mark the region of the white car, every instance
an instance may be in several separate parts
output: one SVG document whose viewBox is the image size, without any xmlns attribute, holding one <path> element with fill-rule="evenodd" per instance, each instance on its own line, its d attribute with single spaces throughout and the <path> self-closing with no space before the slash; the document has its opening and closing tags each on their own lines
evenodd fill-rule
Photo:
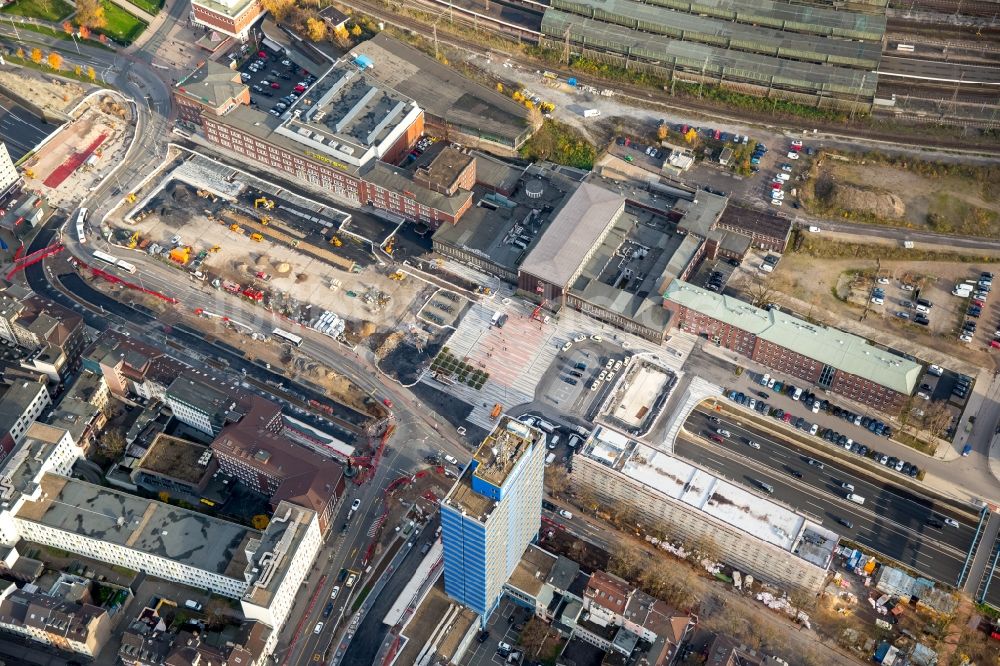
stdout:
<svg viewBox="0 0 1000 666">
<path fill-rule="evenodd" d="M 774 198 L 771 199 L 771 204 L 779 207 L 783 205 L 783 203 L 782 199 Z"/>
<path fill-rule="evenodd" d="M 565 351 L 569 350 L 572 346 L 573 342 L 567 342 L 561 347 L 561 351 Z"/>
<path fill-rule="evenodd" d="M 602 336 L 596 335 L 592 335 L 591 334 L 590 339 L 595 342 L 602 342 L 603 340 Z"/>
<path fill-rule="evenodd" d="M 781 170 L 784 172 L 790 172 L 794 169 L 791 165 L 785 164 L 781 166 Z"/>
<path fill-rule="evenodd" d="M 799 159 L 799 155 L 798 153 L 793 151 L 789 151 L 786 156 L 789 159 L 793 160 L 797 160 Z"/>
<path fill-rule="evenodd" d="M 881 297 L 876 296 L 871 298 L 871 302 L 874 304 L 879 305 L 883 305 L 885 300 Z"/>
<path fill-rule="evenodd" d="M 558 509 L 558 515 L 568 520 L 572 519 L 574 515 L 570 512 L 564 509 L 559 508 L 561 509 Z"/>
<path fill-rule="evenodd" d="M 357 497 L 352 503 L 351 507 L 351 511 L 356 511 L 360 508 L 361 504 L 361 499 Z"/>
<path fill-rule="evenodd" d="M 952 518 L 944 518 L 944 523 L 949 526 L 956 528 L 960 528 L 960 524 L 954 519 Z"/>
<path fill-rule="evenodd" d="M 790 176 L 786 173 L 778 173 L 776 176 L 775 180 L 785 182 L 789 180 L 790 180 Z"/>
<path fill-rule="evenodd" d="M 821 228 L 817 226 L 811 225 L 808 227 L 808 231 L 812 233 L 817 233 L 821 232 Z"/>
<path fill-rule="evenodd" d="M 968 335 L 963 333 L 963 334 L 959 336 L 959 340 L 966 343 L 971 343 L 972 339 L 972 337 Z"/>
<path fill-rule="evenodd" d="M 574 343 L 578 343 L 586 340 L 588 336 L 584 335 L 579 335 L 575 337 L 574 336 L 573 341 Z"/>
<path fill-rule="evenodd" d="M 784 192 L 778 190 L 776 190 L 772 192 L 772 200 L 783 200 L 785 195 L 784 196 Z"/>
<path fill-rule="evenodd" d="M 722 429 L 717 429 L 716 432 L 719 435 L 723 437 L 727 437 L 727 438 L 732 436 L 730 432 L 728 430 Z"/>
<path fill-rule="evenodd" d="M 319 634 L 320 634 L 324 626 L 324 622 L 318 622 L 314 629 L 314 634 L 318 635 Z"/>
<path fill-rule="evenodd" d="M 820 410 L 820 402 L 819 400 L 815 400 L 812 407 L 812 413 L 817 414 Z"/>
<path fill-rule="evenodd" d="M 804 143 L 800 140 L 794 140 L 791 142 L 791 146 L 796 147 L 802 147 Z"/>
<path fill-rule="evenodd" d="M 761 448 L 759 443 L 753 440 L 749 440 L 747 443 L 750 447 L 758 450 Z"/>
<path fill-rule="evenodd" d="M 336 586 L 332 589 L 330 597 L 331 601 L 332 600 L 336 599 L 340 591 L 340 587 Z"/>
<path fill-rule="evenodd" d="M 819 425 L 815 423 L 810 427 L 809 434 L 814 436 L 818 433 Z"/>
<path fill-rule="evenodd" d="M 752 410 L 753 409 L 755 409 L 756 405 L 756 400 L 751 398 L 752 399 L 749 399 L 747 403 L 747 407 Z"/>
</svg>

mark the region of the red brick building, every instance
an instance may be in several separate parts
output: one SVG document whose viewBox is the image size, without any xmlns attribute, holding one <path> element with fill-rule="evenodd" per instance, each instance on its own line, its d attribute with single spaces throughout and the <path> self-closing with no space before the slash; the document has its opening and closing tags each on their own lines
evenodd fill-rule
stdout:
<svg viewBox="0 0 1000 666">
<path fill-rule="evenodd" d="M 194 22 L 244 41 L 250 29 L 266 11 L 259 0 L 192 0 L 191 7 Z"/>
<path fill-rule="evenodd" d="M 766 311 L 739 300 L 702 289 L 675 279 L 664 294 L 664 307 L 672 313 L 671 325 L 709 340 L 720 346 L 742 354 L 782 375 L 791 376 L 887 413 L 897 414 L 915 387 L 921 371 L 921 364 L 874 345 L 862 338 L 847 332 L 813 324 L 777 310 Z"/>
</svg>

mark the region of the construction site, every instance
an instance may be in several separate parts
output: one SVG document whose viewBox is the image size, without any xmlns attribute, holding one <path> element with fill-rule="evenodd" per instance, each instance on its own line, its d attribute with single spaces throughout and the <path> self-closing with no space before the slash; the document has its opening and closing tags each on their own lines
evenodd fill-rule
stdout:
<svg viewBox="0 0 1000 666">
<path fill-rule="evenodd" d="M 627 364 L 620 383 L 607 401 L 602 419 L 633 434 L 639 436 L 646 434 L 655 423 L 670 395 L 671 391 L 677 380 L 677 375 L 672 371 L 645 359 Z"/>
<path fill-rule="evenodd" d="M 64 126 L 40 149 L 24 163 L 23 174 L 25 181 L 25 188 L 40 193 L 54 206 L 71 208 L 99 183 L 103 181 L 123 159 L 131 139 L 133 123 L 127 106 L 114 95 L 108 94 L 89 98 L 76 109 L 72 120 Z"/>
<path fill-rule="evenodd" d="M 303 232 L 300 214 L 290 212 L 265 195 L 247 202 L 241 192 L 198 188 L 181 165 L 145 195 L 127 194 L 128 209 L 121 222 L 110 230 L 113 243 L 129 250 L 142 253 L 182 272 L 188 278 L 261 304 L 286 317 L 337 337 L 344 329 L 323 330 L 322 313 L 330 313 L 343 322 L 371 322 L 378 328 L 384 325 L 394 327 L 411 309 L 411 303 L 425 284 L 405 273 L 380 267 L 362 239 L 343 233 L 331 222 L 325 234 Z"/>
</svg>

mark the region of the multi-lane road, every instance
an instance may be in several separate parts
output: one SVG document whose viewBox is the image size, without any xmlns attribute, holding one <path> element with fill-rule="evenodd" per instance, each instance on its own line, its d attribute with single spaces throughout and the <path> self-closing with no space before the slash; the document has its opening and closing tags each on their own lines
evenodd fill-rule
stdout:
<svg viewBox="0 0 1000 666">
<path fill-rule="evenodd" d="M 738 418 L 698 408 L 690 415 L 675 445 L 676 454 L 760 493 L 760 482 L 775 488 L 771 497 L 820 522 L 849 540 L 888 556 L 928 577 L 955 586 L 969 556 L 979 524 L 978 518 L 954 504 L 909 490 L 861 469 L 796 447 L 788 441 Z M 720 445 L 707 437 L 720 428 L 732 433 Z M 854 494 L 865 498 L 864 505 L 847 500 L 850 490 L 843 487 L 845 483 L 852 485 Z M 957 528 L 943 524 L 944 518 L 955 518 L 959 524 Z M 809 458 L 822 460 L 823 468 L 808 463 Z M 759 444 L 759 449 L 749 446 L 749 439 Z M 710 417 L 720 418 L 720 423 L 710 422 Z M 844 526 L 838 519 L 851 523 L 852 527 Z"/>
</svg>

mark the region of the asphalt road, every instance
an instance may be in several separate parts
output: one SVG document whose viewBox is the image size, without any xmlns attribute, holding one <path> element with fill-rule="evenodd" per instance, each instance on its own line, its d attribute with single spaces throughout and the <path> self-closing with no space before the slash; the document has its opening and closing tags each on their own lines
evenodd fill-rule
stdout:
<svg viewBox="0 0 1000 666">
<path fill-rule="evenodd" d="M 758 483 L 764 482 L 774 487 L 773 498 L 809 516 L 848 539 L 903 563 L 931 579 L 954 585 L 958 579 L 973 543 L 978 523 L 932 499 L 858 472 L 839 462 L 824 458 L 818 453 L 810 454 L 824 463 L 823 469 L 807 464 L 808 457 L 782 440 L 761 429 L 748 427 L 723 416 L 720 424 L 710 423 L 708 412 L 698 411 L 692 413 L 675 445 L 676 454 L 761 493 Z M 948 516 L 959 520 L 960 527 L 935 527 L 927 522 L 932 515 L 941 518 Z M 727 430 L 732 434 L 722 446 L 706 438 L 718 427 Z M 855 494 L 866 498 L 861 506 L 845 499 L 850 490 L 842 488 L 841 483 L 853 484 Z M 750 439 L 759 442 L 761 449 L 754 449 L 745 442 Z M 854 524 L 851 529 L 837 522 L 838 517 Z M 793 470 L 801 474 L 801 479 L 791 475 Z"/>
<path fill-rule="evenodd" d="M 17 162 L 50 134 L 58 129 L 60 125 L 48 123 L 36 116 L 31 112 L 7 97 L 0 95 L 0 133 L 13 161 Z"/>
</svg>

